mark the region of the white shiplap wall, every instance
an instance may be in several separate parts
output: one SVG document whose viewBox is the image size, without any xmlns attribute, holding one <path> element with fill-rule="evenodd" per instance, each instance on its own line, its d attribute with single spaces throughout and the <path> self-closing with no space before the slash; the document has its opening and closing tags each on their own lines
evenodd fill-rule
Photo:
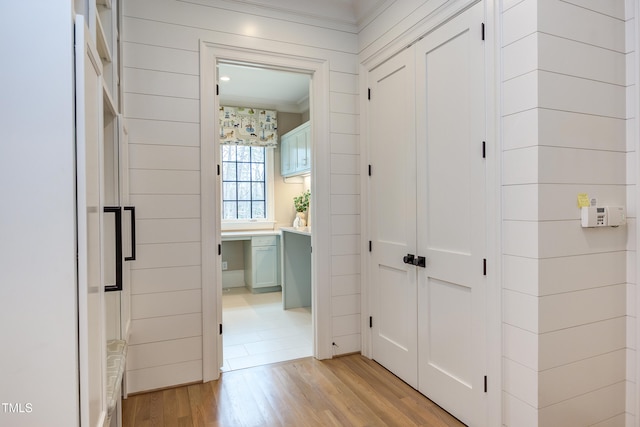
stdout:
<svg viewBox="0 0 640 427">
<path fill-rule="evenodd" d="M 600 229 L 581 229 L 576 199 L 578 193 L 586 192 L 602 205 L 627 205 L 627 194 L 634 194 L 627 184 L 635 183 L 633 143 L 627 145 L 626 56 L 624 0 L 605 2 L 582 0 L 526 0 L 505 2 L 503 13 L 503 130 L 503 332 L 504 346 L 503 369 L 503 423 L 508 426 L 569 425 L 624 425 L 632 419 L 631 406 L 626 403 L 627 360 L 635 357 L 628 348 L 627 324 L 633 323 L 628 319 L 627 294 L 634 290 L 627 282 L 627 259 L 635 241 L 635 209 L 629 209 L 628 227 Z"/>
<path fill-rule="evenodd" d="M 331 284 L 321 283 L 317 286 L 331 286 L 333 333 L 337 354 L 360 350 L 359 187 L 357 42 L 355 32 L 312 26 L 296 22 L 296 18 L 249 6 L 242 13 L 232 10 L 225 1 L 207 1 L 201 5 L 173 0 L 139 0 L 125 3 L 123 24 L 124 110 L 129 127 L 131 199 L 138 209 L 138 259 L 132 267 L 132 331 L 127 368 L 128 392 L 135 392 L 202 380 L 202 332 L 200 206 L 199 41 L 203 41 L 271 52 L 291 54 L 328 60 L 330 70 L 330 110 L 331 140 L 313 142 L 331 145 L 331 230 L 318 230 L 332 235 Z"/>
</svg>

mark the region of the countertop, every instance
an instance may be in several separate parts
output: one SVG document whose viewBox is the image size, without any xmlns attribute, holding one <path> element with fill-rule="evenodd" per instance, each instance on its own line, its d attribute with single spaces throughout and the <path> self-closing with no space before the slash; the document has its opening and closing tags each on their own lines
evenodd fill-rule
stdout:
<svg viewBox="0 0 640 427">
<path fill-rule="evenodd" d="M 288 232 L 295 233 L 303 235 L 311 236 L 311 227 L 302 227 L 298 228 L 294 227 L 281 227 L 280 230 L 284 232 Z"/>
<path fill-rule="evenodd" d="M 282 227 L 277 230 L 253 230 L 231 231 L 225 231 L 221 232 L 222 241 L 229 240 L 249 240 L 253 236 L 277 236 L 281 235 L 281 232 L 289 232 L 309 236 L 311 236 L 311 227 L 303 227 L 299 228 L 293 227 Z"/>
<path fill-rule="evenodd" d="M 248 230 L 246 231 L 225 231 L 221 232 L 222 240 L 249 240 L 253 236 L 278 236 L 281 234 L 279 230 Z"/>
</svg>

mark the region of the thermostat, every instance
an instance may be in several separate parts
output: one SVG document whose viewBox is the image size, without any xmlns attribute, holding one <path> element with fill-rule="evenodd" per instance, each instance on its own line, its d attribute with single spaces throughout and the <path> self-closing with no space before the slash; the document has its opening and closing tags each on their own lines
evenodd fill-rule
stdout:
<svg viewBox="0 0 640 427">
<path fill-rule="evenodd" d="M 581 225 L 586 228 L 597 227 L 607 227 L 605 226 L 615 227 L 626 224 L 626 214 L 624 206 L 590 206 L 581 208 Z"/>
</svg>

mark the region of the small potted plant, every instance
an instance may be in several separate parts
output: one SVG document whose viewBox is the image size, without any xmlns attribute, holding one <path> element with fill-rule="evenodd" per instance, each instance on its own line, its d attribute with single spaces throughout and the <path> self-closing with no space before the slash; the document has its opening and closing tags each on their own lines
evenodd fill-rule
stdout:
<svg viewBox="0 0 640 427">
<path fill-rule="evenodd" d="M 295 227 L 302 227 L 306 226 L 306 221 L 305 214 L 308 209 L 310 200 L 310 192 L 311 191 L 307 190 L 299 196 L 294 197 L 294 206 L 297 213 L 293 225 Z"/>
</svg>

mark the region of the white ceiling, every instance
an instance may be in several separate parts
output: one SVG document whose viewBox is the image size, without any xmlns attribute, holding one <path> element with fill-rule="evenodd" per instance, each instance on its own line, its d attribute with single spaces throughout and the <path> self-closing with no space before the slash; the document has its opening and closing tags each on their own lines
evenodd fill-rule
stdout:
<svg viewBox="0 0 640 427">
<path fill-rule="evenodd" d="M 309 109 L 309 91 L 310 75 L 275 70 L 263 69 L 249 66 L 226 64 L 220 63 L 218 67 L 218 74 L 220 93 L 220 101 L 221 105 L 242 106 L 248 106 L 272 109 L 279 111 L 300 113 Z M 219 80 L 224 76 L 230 77 L 229 81 Z"/>
</svg>

